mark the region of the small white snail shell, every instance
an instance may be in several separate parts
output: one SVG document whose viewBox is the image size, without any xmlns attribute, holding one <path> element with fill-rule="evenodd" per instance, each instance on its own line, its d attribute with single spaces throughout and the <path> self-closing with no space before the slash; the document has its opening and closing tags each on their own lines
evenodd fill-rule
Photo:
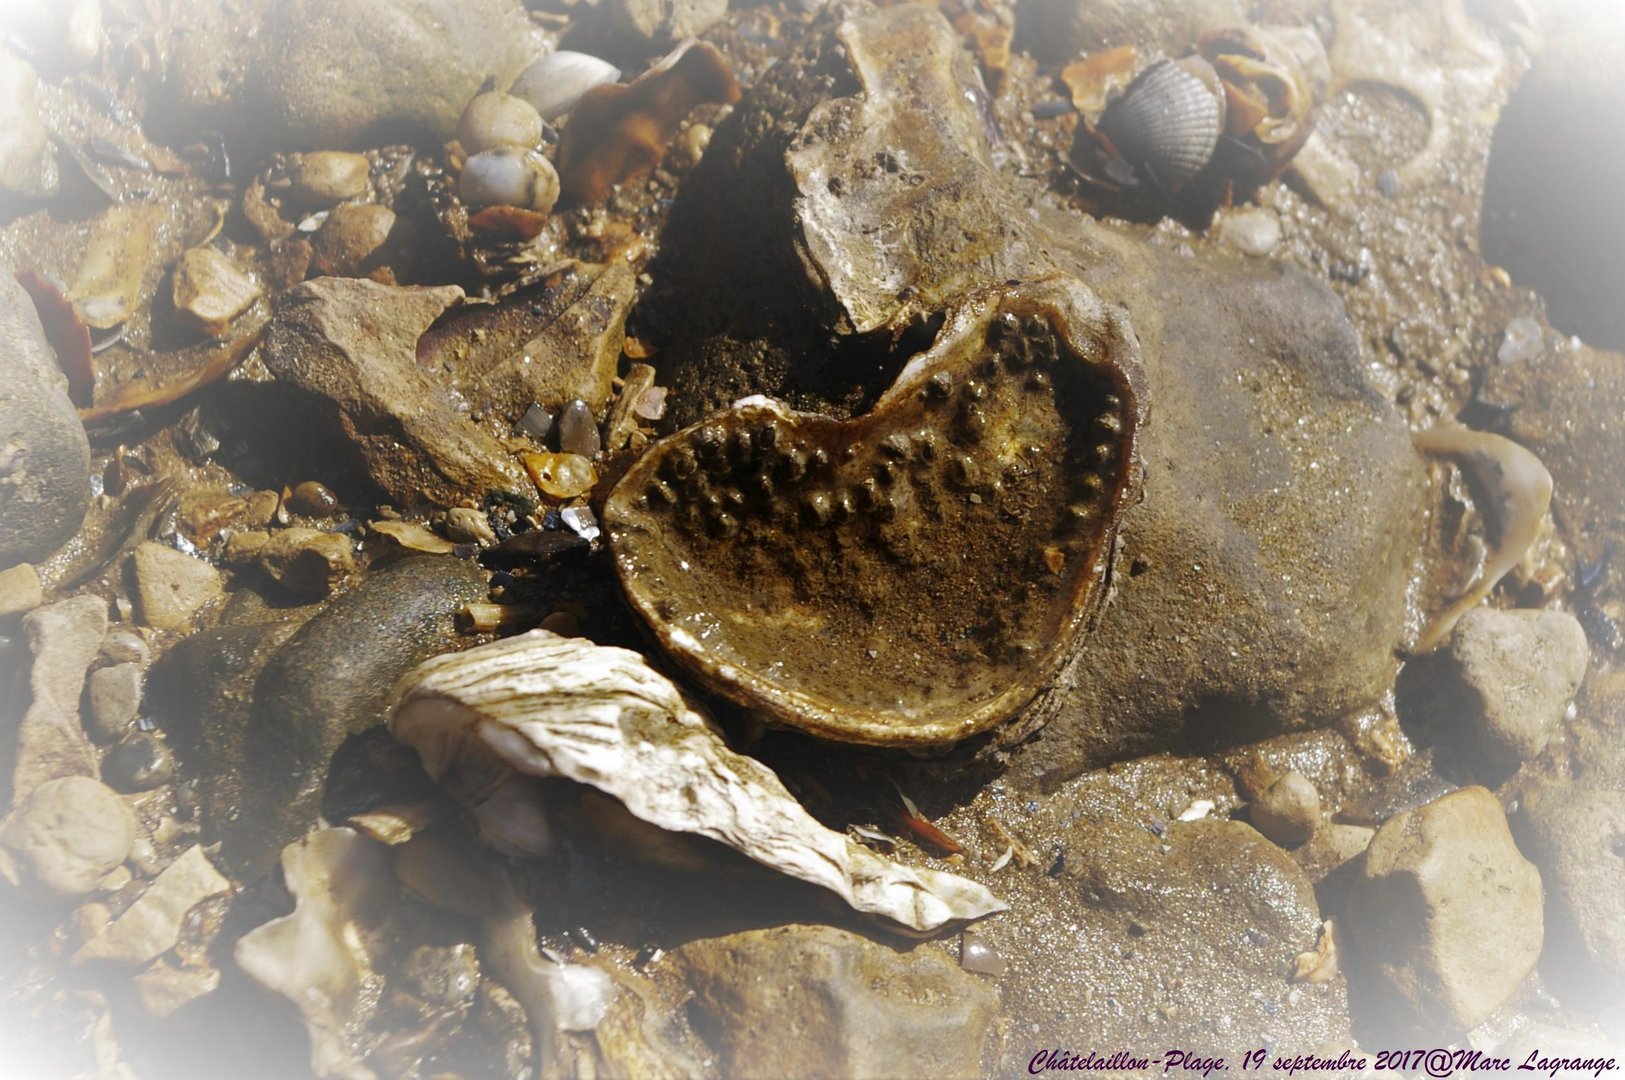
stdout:
<svg viewBox="0 0 1625 1080">
<path fill-rule="evenodd" d="M 476 95 L 469 103 L 459 119 L 456 136 L 465 153 L 472 155 L 499 146 L 535 147 L 540 143 L 543 131 L 542 117 L 528 100 L 505 93 L 493 91 Z"/>
<path fill-rule="evenodd" d="M 599 85 L 615 82 L 620 78 L 621 70 L 603 59 L 583 53 L 561 50 L 542 57 L 523 71 L 514 82 L 509 93 L 529 102 L 545 120 L 552 121 L 568 112 L 586 92 Z"/>
<path fill-rule="evenodd" d="M 551 210 L 559 195 L 559 178 L 552 164 L 536 150 L 516 146 L 501 146 L 469 156 L 459 177 L 459 194 L 466 203 L 477 206 L 502 205 L 519 207 L 543 213 Z"/>
</svg>

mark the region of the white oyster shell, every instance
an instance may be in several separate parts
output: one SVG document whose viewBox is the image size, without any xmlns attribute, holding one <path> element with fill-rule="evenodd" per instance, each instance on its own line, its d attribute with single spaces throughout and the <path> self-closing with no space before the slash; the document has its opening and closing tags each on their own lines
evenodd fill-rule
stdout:
<svg viewBox="0 0 1625 1080">
<path fill-rule="evenodd" d="M 904 867 L 818 824 L 765 765 L 729 749 L 717 727 L 636 653 L 538 630 L 424 663 L 402 681 L 390 714 L 390 731 L 420 752 L 426 770 L 476 806 L 509 784 L 493 756 L 515 773 L 539 777 L 562 777 L 588 784 L 618 799 L 636 818 L 670 831 L 700 834 L 728 845 L 762 865 L 831 890 L 857 910 L 878 915 L 916 932 L 931 932 L 951 922 L 975 919 L 1007 908 L 980 884 L 947 873 Z"/>
</svg>

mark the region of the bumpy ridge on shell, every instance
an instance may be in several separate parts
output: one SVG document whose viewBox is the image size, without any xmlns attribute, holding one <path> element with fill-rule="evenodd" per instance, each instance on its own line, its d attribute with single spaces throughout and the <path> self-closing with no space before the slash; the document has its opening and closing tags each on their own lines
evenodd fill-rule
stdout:
<svg viewBox="0 0 1625 1080">
<path fill-rule="evenodd" d="M 1058 278 L 976 293 L 953 312 L 933 348 L 912 360 L 869 415 L 846 421 L 793 412 L 771 403 L 739 404 L 660 442 L 626 473 L 606 502 L 605 521 L 619 574 L 633 607 L 681 664 L 715 691 L 790 726 L 843 741 L 902 745 L 950 742 L 999 724 L 1027 704 L 1058 669 L 1100 598 L 1119 512 L 1137 483 L 1135 448 L 1143 410 L 1135 344 L 1120 316 L 1074 280 Z"/>
</svg>

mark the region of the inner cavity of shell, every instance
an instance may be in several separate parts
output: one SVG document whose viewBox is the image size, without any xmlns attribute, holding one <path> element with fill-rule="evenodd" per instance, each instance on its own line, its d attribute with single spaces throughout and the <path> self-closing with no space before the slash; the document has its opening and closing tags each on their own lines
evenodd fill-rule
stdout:
<svg viewBox="0 0 1625 1080">
<path fill-rule="evenodd" d="M 1144 416 L 1137 349 L 1125 318 L 1071 278 L 1054 278 L 974 293 L 951 314 L 932 349 L 914 358 L 869 414 L 846 421 L 794 412 L 766 399 L 750 399 L 662 440 L 629 470 L 608 498 L 605 517 L 618 571 L 632 605 L 678 661 L 712 690 L 782 723 L 831 739 L 883 745 L 914 745 L 954 741 L 999 724 L 1030 701 L 1065 660 L 1079 630 L 1102 599 L 1119 512 L 1137 489 L 1136 441 Z"/>
</svg>

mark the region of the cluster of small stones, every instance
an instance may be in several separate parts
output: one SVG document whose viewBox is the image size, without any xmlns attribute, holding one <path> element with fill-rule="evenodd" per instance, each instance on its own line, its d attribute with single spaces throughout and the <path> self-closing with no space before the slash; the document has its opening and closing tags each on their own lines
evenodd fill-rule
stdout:
<svg viewBox="0 0 1625 1080">
<path fill-rule="evenodd" d="M 630 474 L 607 511 L 622 575 L 635 602 L 698 674 L 732 697 L 762 704 L 742 680 L 765 682 L 775 703 L 801 698 L 812 713 L 869 709 L 898 718 L 898 742 L 909 742 L 910 718 L 939 725 L 945 693 L 960 703 L 989 702 L 1023 681 L 1033 661 L 1069 635 L 1078 607 L 1088 601 L 1125 484 L 1136 414 L 1099 370 L 1104 354 L 1065 339 L 1048 316 L 1006 307 L 939 348 L 862 418 L 849 421 L 787 414 L 772 404 L 743 405 L 675 436 Z M 804 717 L 786 718 L 834 737 L 854 737 Z M 858 741 L 891 741 L 870 728 Z"/>
</svg>

